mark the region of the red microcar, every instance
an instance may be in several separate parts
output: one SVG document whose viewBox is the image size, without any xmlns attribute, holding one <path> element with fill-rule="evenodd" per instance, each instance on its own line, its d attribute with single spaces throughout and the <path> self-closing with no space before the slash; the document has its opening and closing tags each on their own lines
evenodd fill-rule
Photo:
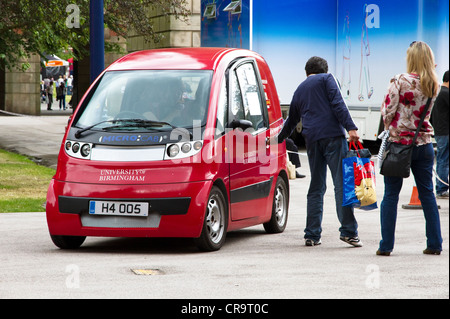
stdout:
<svg viewBox="0 0 450 319">
<path fill-rule="evenodd" d="M 283 123 L 279 100 L 271 73 L 264 59 L 256 53 L 247 50 L 215 48 L 190 48 L 142 51 L 126 55 L 107 68 L 92 85 L 81 101 L 69 124 L 61 146 L 56 174 L 49 185 L 46 210 L 49 230 L 53 243 L 63 249 L 72 249 L 80 247 L 87 236 L 110 237 L 171 237 L 194 238 L 199 249 L 212 252 L 221 248 L 229 231 L 262 224 L 268 233 L 284 232 L 288 216 L 289 190 L 285 144 L 267 145 L 266 141 L 279 132 Z"/>
</svg>

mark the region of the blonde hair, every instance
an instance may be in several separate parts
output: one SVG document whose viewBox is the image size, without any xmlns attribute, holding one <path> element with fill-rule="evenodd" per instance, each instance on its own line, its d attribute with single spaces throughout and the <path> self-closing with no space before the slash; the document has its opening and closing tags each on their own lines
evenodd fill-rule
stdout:
<svg viewBox="0 0 450 319">
<path fill-rule="evenodd" d="M 437 75 L 435 69 L 435 60 L 433 52 L 429 46 L 425 42 L 418 41 L 411 44 L 407 51 L 407 73 L 414 73 L 420 75 L 420 80 L 422 91 L 426 97 L 435 97 L 437 94 L 439 88 L 439 84 Z"/>
</svg>

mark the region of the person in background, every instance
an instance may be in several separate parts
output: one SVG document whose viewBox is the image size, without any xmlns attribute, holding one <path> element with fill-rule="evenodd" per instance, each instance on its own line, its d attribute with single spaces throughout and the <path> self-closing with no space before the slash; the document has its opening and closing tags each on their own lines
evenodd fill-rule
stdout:
<svg viewBox="0 0 450 319">
<path fill-rule="evenodd" d="M 286 147 L 288 152 L 288 156 L 290 161 L 295 167 L 297 170 L 297 168 L 301 167 L 300 157 L 299 156 L 298 151 L 298 147 L 292 139 L 288 138 L 286 140 Z M 296 178 L 305 178 L 306 176 L 302 174 L 301 174 L 296 170 Z"/>
<path fill-rule="evenodd" d="M 57 88 L 57 100 L 59 100 L 59 108 L 61 111 L 61 109 L 65 110 L 66 108 L 66 100 L 65 102 L 66 94 L 66 89 L 64 81 L 60 81 L 62 82 L 59 82 L 59 86 Z"/>
<path fill-rule="evenodd" d="M 57 81 L 57 87 L 59 87 L 61 82 L 64 82 L 63 76 L 61 75 L 60 75 L 58 80 Z"/>
<path fill-rule="evenodd" d="M 435 132 L 435 138 L 437 145 L 437 154 L 436 158 L 437 166 L 436 173 L 437 171 L 436 186 L 436 197 L 439 199 L 449 199 L 449 188 L 448 184 L 449 180 L 449 108 L 449 71 L 447 70 L 443 77 L 443 83 L 439 94 L 435 103 L 432 115 L 432 121 Z"/>
<path fill-rule="evenodd" d="M 72 95 L 73 83 L 73 77 L 71 74 L 67 80 L 67 95 L 71 96 Z"/>
<path fill-rule="evenodd" d="M 53 89 L 54 91 L 53 83 L 55 83 L 51 80 L 49 83 L 49 84 L 46 89 L 47 99 L 47 110 L 52 110 L 53 96 Z"/>
<path fill-rule="evenodd" d="M 434 55 L 430 47 L 425 42 L 413 42 L 407 50 L 407 73 L 397 75 L 392 81 L 382 107 L 382 113 L 385 129 L 389 130 L 389 142 L 411 145 L 417 128 L 429 98 L 435 99 L 439 86 L 435 69 L 435 62 Z M 442 240 L 439 211 L 433 189 L 434 148 L 432 143 L 433 129 L 430 121 L 432 102 L 431 106 L 426 116 L 412 153 L 411 170 L 415 180 L 422 205 L 426 222 L 427 247 L 422 253 L 427 254 L 439 255 L 442 249 Z M 376 255 L 389 256 L 394 248 L 398 201 L 404 178 L 384 176 L 385 193 L 380 208 L 381 233 L 382 237 Z"/>
<path fill-rule="evenodd" d="M 46 103 L 46 89 L 45 82 L 42 80 L 40 84 L 41 98 L 41 103 Z"/>
<path fill-rule="evenodd" d="M 335 188 L 336 211 L 341 224 L 340 231 L 340 239 L 349 244 L 356 247 L 361 247 L 362 243 L 358 236 L 358 226 L 352 207 L 342 207 L 343 197 L 343 182 L 342 161 L 348 151 L 348 146 L 345 131 L 349 133 L 350 141 L 359 141 L 358 129 L 352 119 L 333 75 L 328 73 L 328 62 L 321 57 L 312 57 L 307 62 L 305 68 L 307 79 L 297 88 L 290 106 L 289 116 L 277 138 L 277 142 L 281 143 L 289 136 L 300 121 L 302 121 L 303 127 L 302 135 L 305 139 L 311 175 L 311 180 L 307 198 L 307 218 L 304 238 L 306 246 L 315 246 L 321 244 L 323 208 L 323 201 L 326 188 L 327 166 L 330 168 Z"/>
</svg>

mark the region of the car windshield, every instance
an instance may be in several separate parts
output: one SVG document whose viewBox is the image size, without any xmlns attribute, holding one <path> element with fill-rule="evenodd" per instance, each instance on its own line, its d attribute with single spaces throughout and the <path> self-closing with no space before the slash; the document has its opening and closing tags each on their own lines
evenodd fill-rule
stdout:
<svg viewBox="0 0 450 319">
<path fill-rule="evenodd" d="M 82 129 L 105 130 L 139 130 L 143 131 L 155 129 L 171 130 L 175 127 L 190 128 L 194 126 L 205 125 L 206 121 L 212 77 L 212 71 L 202 71 L 166 70 L 162 71 L 146 70 L 144 71 L 122 71 L 106 72 L 84 109 L 75 126 Z"/>
</svg>

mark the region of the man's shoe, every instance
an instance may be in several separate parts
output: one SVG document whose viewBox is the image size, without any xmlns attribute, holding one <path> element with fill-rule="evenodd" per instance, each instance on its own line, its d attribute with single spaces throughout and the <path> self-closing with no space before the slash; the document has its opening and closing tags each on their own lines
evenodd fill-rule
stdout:
<svg viewBox="0 0 450 319">
<path fill-rule="evenodd" d="M 296 173 L 296 178 L 305 178 L 306 176 L 301 174 L 297 172 Z"/>
<path fill-rule="evenodd" d="M 362 247 L 363 245 L 359 237 L 350 237 L 340 236 L 340 240 L 341 240 L 355 247 Z"/>
<path fill-rule="evenodd" d="M 320 239 L 316 241 L 311 239 L 305 239 L 305 245 L 308 246 L 317 246 L 321 244 L 321 240 Z"/>
<path fill-rule="evenodd" d="M 424 254 L 433 255 L 440 255 L 441 253 L 441 251 L 440 250 L 427 248 L 427 250 L 426 248 L 423 252 Z"/>
<path fill-rule="evenodd" d="M 437 194 L 436 198 L 439 199 L 449 199 L 449 191 L 445 191 L 445 192 L 438 194 Z"/>
</svg>

